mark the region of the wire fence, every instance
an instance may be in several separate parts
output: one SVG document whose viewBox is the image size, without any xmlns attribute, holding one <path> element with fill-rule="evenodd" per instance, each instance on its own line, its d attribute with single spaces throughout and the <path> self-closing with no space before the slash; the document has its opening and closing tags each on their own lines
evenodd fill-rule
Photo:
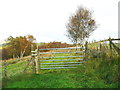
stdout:
<svg viewBox="0 0 120 90">
<path fill-rule="evenodd" d="M 112 39 L 110 38 L 106 40 L 102 40 L 97 42 L 88 43 L 87 48 L 88 46 L 88 55 L 94 57 L 98 58 L 97 57 L 99 58 L 102 54 L 103 56 L 103 54 L 109 56 L 111 58 L 113 56 L 119 56 L 120 54 L 120 43 L 115 42 L 120 40 L 120 39 Z"/>
<path fill-rule="evenodd" d="M 24 70 L 27 64 L 31 57 L 23 57 L 22 59 L 18 59 L 10 61 L 9 62 L 6 60 L 5 59 L 2 63 L 1 71 L 2 69 L 2 75 L 3 77 L 2 78 L 8 79 L 14 77 L 16 75 L 18 75 L 24 73 Z M 31 64 L 28 68 L 27 72 L 31 72 Z"/>
</svg>

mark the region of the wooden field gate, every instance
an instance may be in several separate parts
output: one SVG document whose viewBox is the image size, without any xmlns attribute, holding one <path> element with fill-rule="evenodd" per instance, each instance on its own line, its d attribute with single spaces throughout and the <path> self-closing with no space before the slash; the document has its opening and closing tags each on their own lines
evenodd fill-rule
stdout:
<svg viewBox="0 0 120 90">
<path fill-rule="evenodd" d="M 38 73 L 40 69 L 59 69 L 72 68 L 76 68 L 76 66 L 81 65 L 79 64 L 83 63 L 83 58 L 85 54 L 85 48 L 81 47 L 70 47 L 72 48 L 68 47 L 70 48 L 54 48 L 38 49 L 34 50 L 36 51 L 31 51 L 32 53 L 32 55 L 34 62 L 33 61 L 35 68 L 34 67 L 35 72 L 37 72 Z"/>
</svg>

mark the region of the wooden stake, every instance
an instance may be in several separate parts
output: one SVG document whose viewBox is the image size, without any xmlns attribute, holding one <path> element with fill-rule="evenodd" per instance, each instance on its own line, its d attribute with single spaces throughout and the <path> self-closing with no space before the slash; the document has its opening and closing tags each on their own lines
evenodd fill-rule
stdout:
<svg viewBox="0 0 120 90">
<path fill-rule="evenodd" d="M 111 40 L 112 42 L 111 38 L 109 38 L 109 42 L 110 50 L 110 58 L 112 58 L 112 49 Z"/>
<path fill-rule="evenodd" d="M 87 54 L 88 50 L 88 42 L 86 40 L 85 47 L 85 60 L 89 59 L 88 58 L 87 56 L 88 52 Z"/>
<path fill-rule="evenodd" d="M 4 61 L 4 78 L 7 79 L 7 70 L 6 59 Z"/>
<path fill-rule="evenodd" d="M 36 53 L 37 55 L 35 60 L 36 64 L 36 74 L 40 73 L 39 72 L 39 62 L 38 57 L 39 59 L 38 54 L 38 49 L 36 49 Z"/>
</svg>

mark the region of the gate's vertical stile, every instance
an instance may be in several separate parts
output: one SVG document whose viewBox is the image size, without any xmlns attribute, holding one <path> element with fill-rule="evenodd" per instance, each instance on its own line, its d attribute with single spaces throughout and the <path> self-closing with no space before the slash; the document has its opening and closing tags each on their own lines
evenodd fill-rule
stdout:
<svg viewBox="0 0 120 90">
<path fill-rule="evenodd" d="M 41 57 L 40 50 L 38 49 L 39 60 L 40 59 L 39 61 L 38 59 L 40 71 L 38 72 L 41 72 Z"/>
<path fill-rule="evenodd" d="M 78 45 L 77 43 L 76 51 L 74 52 L 76 52 L 75 55 L 77 54 L 78 48 L 77 49 Z"/>
<path fill-rule="evenodd" d="M 69 56 L 70 56 L 70 52 L 69 54 L 70 50 L 68 50 L 68 56 Z M 70 60 L 69 61 L 70 57 L 69 57 L 68 58 L 69 62 Z"/>
<path fill-rule="evenodd" d="M 52 54 L 52 51 L 51 49 L 50 53 L 51 52 L 53 58 L 54 60 L 54 54 Z M 57 51 L 58 50 L 53 50 L 53 51 Z M 54 64 L 54 61 L 53 62 Z"/>
<path fill-rule="evenodd" d="M 40 51 L 38 47 L 38 60 L 39 70 L 39 74 L 41 72 L 40 69 L 40 54 L 39 53 Z"/>
</svg>

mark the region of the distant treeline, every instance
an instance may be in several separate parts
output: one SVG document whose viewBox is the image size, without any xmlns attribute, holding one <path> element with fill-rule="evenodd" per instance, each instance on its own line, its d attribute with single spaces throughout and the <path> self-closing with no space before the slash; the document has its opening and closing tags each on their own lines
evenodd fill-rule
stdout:
<svg viewBox="0 0 120 90">
<path fill-rule="evenodd" d="M 70 47 L 72 45 L 65 43 L 57 42 L 53 41 L 55 42 L 43 43 L 43 44 L 38 46 L 39 49 L 52 48 L 61 48 Z M 45 51 L 45 50 L 44 49 L 44 51 Z"/>
<path fill-rule="evenodd" d="M 7 38 L 6 42 L 8 42 L 2 46 L 2 50 L 0 50 L 0 54 L 2 55 L 2 60 L 6 59 L 15 58 L 22 58 L 23 56 L 27 56 L 31 54 L 31 49 L 33 50 L 37 49 L 37 44 L 39 49 L 48 48 L 62 48 L 74 46 L 75 45 L 59 42 L 57 42 L 53 41 L 55 42 L 44 43 L 40 44 L 42 43 L 35 43 L 35 39 L 36 40 L 33 35 L 26 35 L 28 36 L 23 36 L 15 37 L 15 38 L 11 36 Z"/>
<path fill-rule="evenodd" d="M 7 38 L 6 42 L 8 42 L 6 44 L 2 46 L 2 52 L 1 51 L 0 53 L 2 53 L 2 59 L 2 60 L 6 59 L 15 58 L 22 58 L 24 56 L 30 55 L 31 51 L 31 47 L 32 45 L 34 50 L 36 48 L 36 44 L 32 42 L 36 41 L 35 40 L 35 38 L 31 35 L 26 35 L 28 36 L 23 36 L 15 37 L 15 38 L 11 36 Z"/>
</svg>

